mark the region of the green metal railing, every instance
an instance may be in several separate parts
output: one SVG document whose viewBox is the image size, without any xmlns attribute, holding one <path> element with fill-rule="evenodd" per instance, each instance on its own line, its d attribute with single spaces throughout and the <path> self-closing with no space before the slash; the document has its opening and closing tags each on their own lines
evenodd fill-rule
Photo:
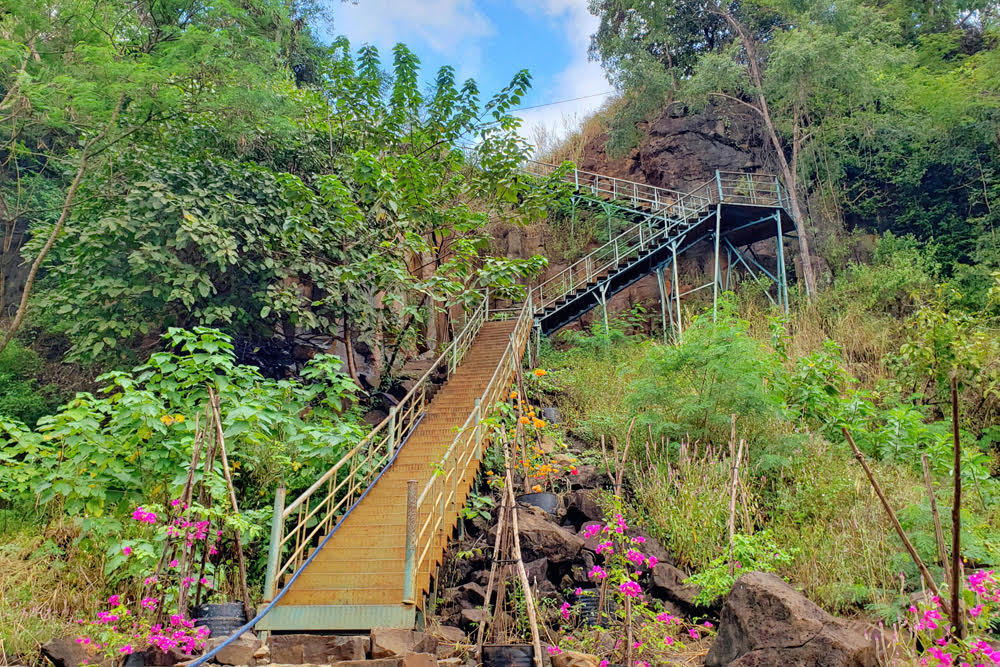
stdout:
<svg viewBox="0 0 1000 667">
<path fill-rule="evenodd" d="M 426 411 L 431 374 L 443 367 L 449 379 L 461 362 L 483 324 L 490 317 L 489 296 L 486 292 L 481 303 L 468 317 L 465 326 L 384 420 L 377 425 L 356 445 L 314 482 L 310 487 L 287 506 L 283 506 L 284 490 L 280 487 L 276 497 L 265 586 L 265 600 L 272 599 L 282 575 L 297 569 L 307 557 L 309 549 L 331 530 L 339 517 L 392 459 L 396 450 Z"/>
<path fill-rule="evenodd" d="M 664 202 L 666 196 L 653 191 L 669 192 L 673 198 L 670 204 L 661 206 L 655 216 L 651 214 L 644 220 L 617 236 L 568 267 L 532 289 L 532 295 L 539 310 L 544 310 L 565 297 L 606 276 L 668 240 L 676 233 L 685 231 L 718 204 L 784 207 L 788 201 L 787 194 L 777 177 L 771 174 L 763 174 L 717 171 L 716 176 L 688 193 L 681 193 L 648 186 L 643 189 L 628 187 L 631 182 L 600 175 L 600 189 L 590 188 L 597 194 L 627 193 L 626 199 L 634 204 L 636 200 Z M 529 162 L 525 172 L 537 175 L 548 175 L 555 171 L 556 165 Z M 564 176 L 569 182 L 583 178 L 585 183 L 592 183 L 589 177 L 598 175 L 575 170 Z M 619 185 L 607 185 L 615 180 Z"/>
</svg>

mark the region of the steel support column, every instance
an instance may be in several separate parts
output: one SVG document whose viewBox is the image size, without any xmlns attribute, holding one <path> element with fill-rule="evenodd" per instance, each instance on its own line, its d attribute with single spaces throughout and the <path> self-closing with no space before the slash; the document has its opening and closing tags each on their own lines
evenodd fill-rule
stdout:
<svg viewBox="0 0 1000 667">
<path fill-rule="evenodd" d="M 682 322 L 677 262 L 677 243 L 671 244 L 672 260 L 672 265 L 673 283 L 675 295 L 676 316 L 675 343 L 680 344 L 682 340 Z"/>
<path fill-rule="evenodd" d="M 721 204 L 717 204 L 716 209 L 716 223 L 714 239 L 714 265 L 713 288 L 713 321 L 715 321 L 717 313 L 718 292 L 721 281 L 720 258 L 721 214 Z M 717 179 L 720 173 L 716 171 Z M 721 196 L 721 181 L 720 183 L 720 198 Z"/>
<path fill-rule="evenodd" d="M 774 217 L 776 221 L 777 230 L 778 279 L 779 305 L 783 306 L 784 312 L 787 314 L 789 310 L 789 302 L 787 290 L 787 277 L 784 253 L 783 235 L 781 221 L 781 217 L 780 210 L 775 213 Z M 806 257 L 804 261 L 809 260 Z"/>
<path fill-rule="evenodd" d="M 667 340 L 667 310 L 663 269 L 662 265 L 656 268 L 656 275 L 659 292 L 661 312 L 661 324 L 663 332 L 664 343 L 666 344 Z"/>
</svg>

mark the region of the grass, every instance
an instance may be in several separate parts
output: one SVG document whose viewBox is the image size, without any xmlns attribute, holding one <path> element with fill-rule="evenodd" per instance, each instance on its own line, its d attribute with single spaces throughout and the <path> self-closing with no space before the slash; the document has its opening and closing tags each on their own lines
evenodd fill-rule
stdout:
<svg viewBox="0 0 1000 667">
<path fill-rule="evenodd" d="M 845 445 L 829 443 L 786 417 L 768 421 L 768 429 L 755 436 L 748 463 L 744 503 L 738 502 L 737 532 L 769 530 L 779 545 L 797 548 L 792 562 L 778 571 L 832 613 L 859 614 L 888 609 L 900 598 L 900 571 L 907 572 L 906 588 L 918 585 L 914 572 L 873 490 Z M 697 572 L 726 549 L 730 462 L 727 442 L 668 442 L 657 437 L 650 447 L 643 446 L 646 435 L 634 437 L 626 498 L 636 519 L 665 543 L 681 565 Z M 563 391 L 558 399 L 569 429 L 593 445 L 602 434 L 622 439 L 632 417 L 662 411 L 670 402 L 630 410 L 629 395 L 652 367 L 645 360 L 660 347 L 656 342 L 620 337 L 609 346 L 603 336 L 571 335 L 576 344 L 547 352 L 543 362 Z M 787 348 L 791 360 L 820 348 L 827 335 L 838 334 L 850 372 L 863 376 L 863 384 L 875 384 L 886 372 L 879 358 L 898 344 L 900 324 L 876 313 L 868 317 L 851 309 L 835 315 L 818 307 L 807 307 L 787 321 Z M 924 498 L 922 483 L 912 466 L 877 461 L 872 467 L 896 510 L 918 505 Z M 769 341 L 768 310 L 744 303 L 740 314 L 751 322 L 750 336 Z M 679 371 L 686 377 L 672 378 L 681 384 L 700 371 L 687 365 Z M 742 437 L 741 419 L 754 426 L 753 414 L 737 419 L 737 436 Z M 721 377 L 719 391 L 726 392 L 726 377 Z M 685 417 L 678 413 L 673 420 L 683 426 Z"/>
<path fill-rule="evenodd" d="M 77 619 L 95 613 L 104 588 L 102 558 L 78 546 L 79 530 L 68 524 L 54 523 L 45 528 L 16 519 L 15 515 L 24 516 L 21 510 L 0 510 L 0 524 L 3 528 L 4 540 L 0 547 L 0 640 L 0 664 L 41 665 L 40 647 L 52 638 L 75 637 Z"/>
</svg>

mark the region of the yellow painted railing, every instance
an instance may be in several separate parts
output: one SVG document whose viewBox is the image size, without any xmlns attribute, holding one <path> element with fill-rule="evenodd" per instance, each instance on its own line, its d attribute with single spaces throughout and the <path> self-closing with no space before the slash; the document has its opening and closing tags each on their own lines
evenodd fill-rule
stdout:
<svg viewBox="0 0 1000 667">
<path fill-rule="evenodd" d="M 279 489 L 276 500 L 265 586 L 265 598 L 272 598 L 282 575 L 297 569 L 309 555 L 309 550 L 324 537 L 359 496 L 392 460 L 398 447 L 413 429 L 426 410 L 431 375 L 443 367 L 449 378 L 461 362 L 483 324 L 490 315 L 488 292 L 482 302 L 468 317 L 465 326 L 384 420 L 375 427 L 290 504 L 283 506 L 283 491 Z"/>
<path fill-rule="evenodd" d="M 520 308 L 515 326 L 500 361 L 481 396 L 477 397 L 474 408 L 437 464 L 430 479 L 415 499 L 409 499 L 407 510 L 408 516 L 404 589 L 404 602 L 415 602 L 415 579 L 428 565 L 428 559 L 433 555 L 436 541 L 440 534 L 453 528 L 450 519 L 457 517 L 464 502 L 460 497 L 460 487 L 478 468 L 487 434 L 483 421 L 489 417 L 500 399 L 505 395 L 520 363 L 528 341 L 535 311 L 530 298 Z"/>
</svg>

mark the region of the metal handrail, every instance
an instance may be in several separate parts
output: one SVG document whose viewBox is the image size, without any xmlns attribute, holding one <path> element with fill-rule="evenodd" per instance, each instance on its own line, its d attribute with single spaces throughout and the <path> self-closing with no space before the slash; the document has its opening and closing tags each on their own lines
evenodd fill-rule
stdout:
<svg viewBox="0 0 1000 667">
<path fill-rule="evenodd" d="M 404 603 L 416 603 L 416 577 L 427 567 L 436 539 L 441 531 L 450 528 L 449 517 L 457 518 L 460 508 L 460 484 L 478 465 L 487 431 L 481 423 L 491 415 L 521 361 L 521 355 L 527 343 L 535 311 L 530 296 L 522 306 L 508 344 L 489 382 L 442 458 L 435 464 L 433 473 L 412 506 L 407 508 L 407 515 L 419 517 L 419 521 L 408 521 L 406 557 L 404 568 Z"/>
<path fill-rule="evenodd" d="M 350 506 L 356 497 L 391 461 L 397 448 L 414 428 L 426 410 L 427 391 L 432 373 L 444 365 L 449 379 L 467 353 L 477 333 L 489 316 L 489 296 L 488 291 L 479 306 L 471 313 L 465 326 L 401 400 L 384 419 L 291 503 L 283 507 L 276 504 L 273 522 L 264 597 L 272 598 L 281 575 L 298 568 L 306 558 L 308 549 L 329 531 L 338 513 Z M 282 552 L 290 548 L 290 553 L 282 561 Z"/>
<path fill-rule="evenodd" d="M 667 239 L 673 230 L 691 226 L 713 206 L 721 203 L 784 207 L 784 202 L 788 201 L 787 194 L 777 177 L 771 174 L 717 171 L 715 177 L 698 186 L 688 193 L 680 193 L 650 186 L 643 187 L 669 192 L 674 198 L 671 204 L 661 208 L 661 213 L 647 215 L 646 219 L 620 234 L 531 290 L 538 308 L 542 311 L 568 294 L 573 294 L 586 285 L 612 272 L 625 263 L 637 258 L 636 254 L 653 247 L 649 243 Z M 524 170 L 535 175 L 552 173 L 557 167 L 545 163 L 529 162 L 532 167 Z M 591 173 L 575 170 L 564 177 L 571 182 Z M 625 184 L 632 182 L 602 176 L 602 178 Z M 637 189 L 632 189 L 626 199 L 631 199 Z"/>
</svg>

